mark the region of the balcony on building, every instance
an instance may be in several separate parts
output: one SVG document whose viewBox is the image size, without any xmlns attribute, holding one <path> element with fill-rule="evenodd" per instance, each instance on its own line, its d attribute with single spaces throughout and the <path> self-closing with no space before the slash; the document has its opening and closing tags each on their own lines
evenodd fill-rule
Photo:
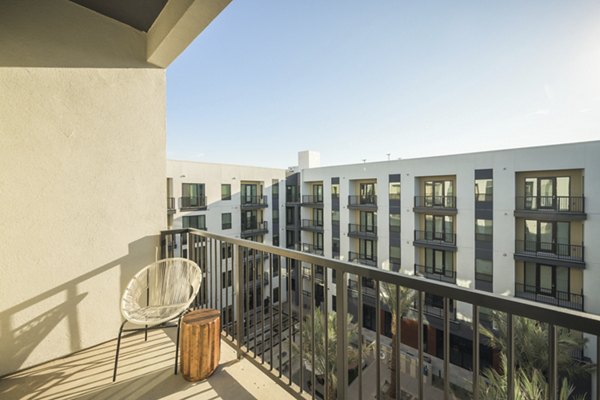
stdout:
<svg viewBox="0 0 600 400">
<path fill-rule="evenodd" d="M 371 225 L 348 223 L 348 236 L 353 238 L 366 239 L 377 240 L 377 225 Z"/>
<path fill-rule="evenodd" d="M 452 233 L 442 232 L 438 232 L 419 230 L 414 230 L 414 240 L 413 245 L 419 247 L 428 247 L 443 250 L 456 250 L 456 234 Z"/>
<path fill-rule="evenodd" d="M 549 262 L 555 265 L 561 265 L 568 266 L 575 265 L 581 267 L 585 265 L 584 254 L 584 248 L 583 243 L 568 243 L 546 242 L 534 240 L 515 240 L 515 251 L 514 256 L 515 260 L 537 262 Z"/>
<path fill-rule="evenodd" d="M 371 255 L 357 252 L 349 251 L 348 256 L 348 261 L 351 262 L 358 263 L 366 266 L 373 267 L 377 267 L 377 256 L 375 255 Z"/>
<path fill-rule="evenodd" d="M 242 224 L 241 231 L 241 238 L 247 238 L 267 234 L 268 232 L 268 224 L 267 220 L 262 222 Z"/>
<path fill-rule="evenodd" d="M 244 210 L 257 209 L 264 208 L 268 207 L 267 196 L 245 196 L 243 195 L 240 197 L 241 201 L 241 209 Z"/>
<path fill-rule="evenodd" d="M 414 206 L 413 211 L 417 213 L 425 213 L 441 215 L 453 215 L 457 214 L 456 196 L 414 196 Z"/>
<path fill-rule="evenodd" d="M 323 246 L 319 246 L 309 243 L 300 243 L 299 246 L 299 250 L 303 252 L 322 256 L 324 255 L 324 251 L 322 247 Z"/>
<path fill-rule="evenodd" d="M 179 198 L 179 207 L 181 211 L 185 211 L 206 210 L 207 208 L 207 196 L 186 196 Z"/>
<path fill-rule="evenodd" d="M 581 292 L 577 293 L 569 291 L 561 291 L 556 289 L 542 290 L 534 285 L 528 285 L 518 281 L 515 284 L 515 296 L 518 297 L 534 301 L 567 308 L 580 311 L 584 311 L 584 297 Z"/>
<path fill-rule="evenodd" d="M 174 214 L 176 211 L 175 197 L 167 197 L 167 208 L 168 214 Z"/>
<path fill-rule="evenodd" d="M 306 219 L 302 219 L 301 224 L 301 230 L 316 232 L 323 232 L 323 221 L 318 220 Z"/>
<path fill-rule="evenodd" d="M 422 276 L 427 278 L 449 283 L 456 283 L 456 271 L 452 268 L 447 267 L 443 266 L 439 267 L 420 265 L 415 263 L 414 268 L 415 275 Z"/>
<path fill-rule="evenodd" d="M 514 216 L 519 218 L 540 219 L 552 221 L 560 220 L 571 221 L 585 220 L 587 216 L 585 212 L 585 198 L 582 196 L 516 196 Z"/>
<path fill-rule="evenodd" d="M 371 211 L 372 210 L 377 210 L 377 195 L 348 195 L 348 209 Z"/>
<path fill-rule="evenodd" d="M 305 207 L 315 207 L 319 208 L 323 207 L 323 195 L 303 195 L 301 205 Z"/>
</svg>

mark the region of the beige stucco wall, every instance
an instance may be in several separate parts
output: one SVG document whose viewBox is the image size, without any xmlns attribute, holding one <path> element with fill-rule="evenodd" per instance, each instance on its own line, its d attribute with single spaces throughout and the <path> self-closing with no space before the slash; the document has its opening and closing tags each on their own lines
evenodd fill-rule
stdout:
<svg viewBox="0 0 600 400">
<path fill-rule="evenodd" d="M 0 1 L 0 160 L 0 375 L 64 355 L 115 337 L 121 320 L 119 301 L 124 287 L 135 272 L 154 259 L 158 232 L 165 227 L 165 70 L 152 67 L 145 62 L 145 37 L 132 29 L 67 1 Z"/>
</svg>

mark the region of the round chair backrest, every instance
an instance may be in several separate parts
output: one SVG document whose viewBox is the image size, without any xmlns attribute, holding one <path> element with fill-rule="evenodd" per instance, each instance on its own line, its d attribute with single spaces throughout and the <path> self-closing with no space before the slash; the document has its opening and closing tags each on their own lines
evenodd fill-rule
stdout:
<svg viewBox="0 0 600 400">
<path fill-rule="evenodd" d="M 130 321 L 140 323 L 140 310 L 150 310 L 155 307 L 158 311 L 145 313 L 149 315 L 154 315 L 156 319 L 165 322 L 175 317 L 188 308 L 199 292 L 202 276 L 199 266 L 193 261 L 182 258 L 170 258 L 158 261 L 146 267 L 137 273 L 130 281 L 123 295 L 121 303 L 121 310 L 124 317 Z"/>
</svg>

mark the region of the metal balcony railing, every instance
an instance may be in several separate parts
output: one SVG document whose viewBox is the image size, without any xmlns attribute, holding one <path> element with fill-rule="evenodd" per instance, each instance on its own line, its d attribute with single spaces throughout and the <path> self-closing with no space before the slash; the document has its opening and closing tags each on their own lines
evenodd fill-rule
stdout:
<svg viewBox="0 0 600 400">
<path fill-rule="evenodd" d="M 361 253 L 349 251 L 348 260 L 350 262 L 355 262 L 369 266 L 377 267 L 377 256 L 375 255 L 369 255 Z"/>
<path fill-rule="evenodd" d="M 416 275 L 424 276 L 430 279 L 434 279 L 440 281 L 451 283 L 456 283 L 456 271 L 447 267 L 441 269 L 435 268 L 431 266 L 427 266 L 416 264 L 414 266 L 414 271 Z"/>
<path fill-rule="evenodd" d="M 451 379 L 458 379 L 467 385 L 465 396 L 470 398 L 483 384 L 480 373 L 480 317 L 486 309 L 503 313 L 506 319 L 506 366 L 503 371 L 508 393 L 515 393 L 518 369 L 517 365 L 515 327 L 519 318 L 528 318 L 548 326 L 547 364 L 545 369 L 549 390 L 557 393 L 559 384 L 557 326 L 594 335 L 600 334 L 600 316 L 519 298 L 485 292 L 437 281 L 401 274 L 221 235 L 190 229 L 161 231 L 161 257 L 184 256 L 199 263 L 203 276 L 200 292 L 194 304 L 198 307 L 209 307 L 222 311 L 222 338 L 236 349 L 239 358 L 245 357 L 280 385 L 299 396 L 317 398 L 317 391 L 328 399 L 347 399 L 352 389 L 358 398 L 382 398 L 384 387 L 378 383 L 369 394 L 362 385 L 394 378 L 396 394 L 402 391 L 415 398 L 426 399 L 425 379 L 406 380 L 408 363 L 417 371 L 424 371 L 426 346 L 425 293 L 434 294 L 442 299 L 440 339 L 446 344 L 440 349 L 439 368 L 441 396 L 452 397 Z M 373 290 L 375 310 L 373 314 L 374 354 L 383 354 L 382 331 L 395 322 L 394 330 L 401 338 L 409 324 L 416 328 L 407 334 L 414 338 L 411 345 L 394 346 L 394 357 L 368 370 L 356 366 L 370 363 L 363 329 L 355 329 L 347 321 L 352 313 L 359 326 L 363 326 L 363 295 L 365 279 Z M 472 369 L 464 369 L 459 379 L 449 373 L 458 366 L 450 366 L 450 321 L 453 309 L 450 304 L 462 304 L 458 318 L 467 324 L 462 334 L 472 337 Z M 415 312 L 407 314 L 401 308 L 404 292 L 401 288 L 409 288 L 414 295 Z M 247 285 L 248 271 L 269 281 L 269 286 Z M 317 284 L 317 268 L 322 268 L 325 276 L 335 275 L 335 286 L 331 286 L 326 278 L 321 286 Z M 333 358 L 321 363 L 326 370 L 299 367 L 317 364 L 319 354 L 332 354 Z M 333 342 L 317 334 L 332 331 L 338 348 L 350 351 L 330 351 Z M 222 244 L 233 245 L 232 258 L 218 257 Z M 383 319 L 382 305 L 403 318 Z M 357 281 L 355 297 L 348 294 L 349 280 Z M 323 317 L 331 307 L 344 319 Z M 595 382 L 600 382 L 600 368 L 591 369 Z M 188 238 L 186 246 L 175 246 L 183 236 Z M 261 259 L 246 256 L 250 252 L 261 254 Z M 304 291 L 319 286 L 323 292 L 318 296 L 317 290 L 311 289 L 303 296 Z M 569 302 L 577 303 L 578 296 L 569 295 Z M 600 349 L 600 336 L 596 336 L 594 346 Z M 358 383 L 350 388 L 350 381 L 355 378 Z M 308 279 L 301 278 L 307 267 Z M 279 288 L 278 296 L 274 297 L 274 288 Z M 352 358 L 354 353 L 360 355 L 358 361 Z M 351 332 L 356 339 L 349 340 Z M 223 286 L 220 279 L 228 281 Z M 232 274 L 222 273 L 230 269 Z"/>
<path fill-rule="evenodd" d="M 300 251 L 307 253 L 319 255 L 323 256 L 324 252 L 322 246 L 317 246 L 312 244 L 306 243 L 301 243 L 300 246 Z"/>
<path fill-rule="evenodd" d="M 297 193 L 293 194 L 286 194 L 286 203 L 300 203 L 300 195 Z"/>
<path fill-rule="evenodd" d="M 349 223 L 348 228 L 348 235 L 351 236 L 370 237 L 377 238 L 377 225 L 371 225 L 355 224 Z"/>
<path fill-rule="evenodd" d="M 305 205 L 322 205 L 323 203 L 323 195 L 303 195 L 302 198 L 302 204 Z"/>
<path fill-rule="evenodd" d="M 515 296 L 528 299 L 535 301 L 582 311 L 584 310 L 584 298 L 582 294 L 574 293 L 567 291 L 551 290 L 546 292 L 542 291 L 538 287 L 517 282 L 515 285 Z"/>
<path fill-rule="evenodd" d="M 515 207 L 517 211 L 536 211 L 566 213 L 584 213 L 585 209 L 584 196 L 517 196 Z"/>
<path fill-rule="evenodd" d="M 301 223 L 301 227 L 302 229 L 311 230 L 323 230 L 323 222 L 322 220 L 318 220 L 302 219 Z"/>
<path fill-rule="evenodd" d="M 415 230 L 414 233 L 414 241 L 419 242 L 437 244 L 449 245 L 456 246 L 456 234 L 452 233 Z"/>
<path fill-rule="evenodd" d="M 254 207 L 266 207 L 268 206 L 267 201 L 267 196 L 241 196 L 241 205 L 243 208 Z"/>
<path fill-rule="evenodd" d="M 452 209 L 456 209 L 456 196 L 414 196 L 414 207 L 419 208 L 435 208 Z"/>
<path fill-rule="evenodd" d="M 181 210 L 193 210 L 206 208 L 207 204 L 207 196 L 198 196 L 194 197 L 179 197 L 179 205 Z"/>
<path fill-rule="evenodd" d="M 583 245 L 567 244 L 548 242 L 544 242 L 532 240 L 515 240 L 515 254 L 521 256 L 541 258 L 546 259 L 567 260 L 577 262 L 584 262 L 584 249 Z"/>
<path fill-rule="evenodd" d="M 241 233 L 243 237 L 247 237 L 257 235 L 268 233 L 268 224 L 266 220 L 262 222 L 256 223 L 242 224 Z"/>
<path fill-rule="evenodd" d="M 348 195 L 348 206 L 357 208 L 364 207 L 377 207 L 377 195 Z"/>
</svg>

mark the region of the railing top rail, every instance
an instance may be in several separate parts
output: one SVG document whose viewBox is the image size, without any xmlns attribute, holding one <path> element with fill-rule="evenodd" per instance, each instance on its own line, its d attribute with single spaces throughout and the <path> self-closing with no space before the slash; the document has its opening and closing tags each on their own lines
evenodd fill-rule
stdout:
<svg viewBox="0 0 600 400">
<path fill-rule="evenodd" d="M 533 302 L 528 300 L 485 292 L 437 281 L 428 280 L 427 278 L 395 273 L 381 269 L 365 267 L 360 265 L 293 250 L 276 247 L 251 241 L 194 229 L 161 230 L 161 237 L 172 234 L 189 233 L 199 236 L 223 241 L 248 248 L 266 252 L 333 269 L 340 273 L 349 273 L 391 284 L 398 285 L 419 291 L 427 292 L 459 301 L 549 323 L 584 332 L 600 335 L 600 316 L 574 310 L 569 310 L 556 306 Z"/>
</svg>

